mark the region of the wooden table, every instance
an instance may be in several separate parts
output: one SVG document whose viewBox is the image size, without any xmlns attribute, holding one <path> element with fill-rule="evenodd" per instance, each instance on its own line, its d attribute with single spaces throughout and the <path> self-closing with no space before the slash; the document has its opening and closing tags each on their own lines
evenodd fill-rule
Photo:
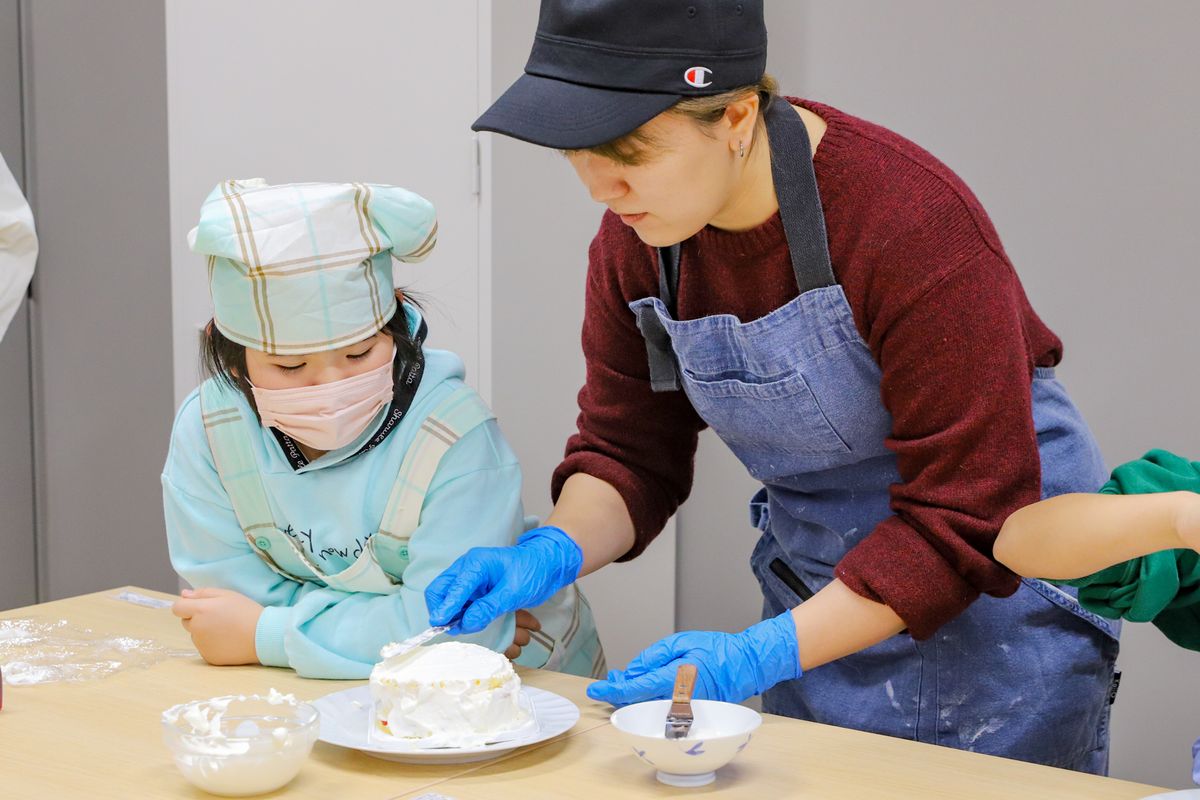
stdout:
<svg viewBox="0 0 1200 800">
<path fill-rule="evenodd" d="M 416 766 L 387 762 L 319 742 L 298 779 L 269 797 L 387 800 L 434 792 L 458 800 L 645 798 L 694 796 L 740 798 L 971 798 L 1035 798 L 1121 800 L 1146 797 L 1162 789 L 768 715 L 750 747 L 719 774 L 715 783 L 700 789 L 675 789 L 659 784 L 608 723 L 609 708 L 586 699 L 584 679 L 533 670 L 521 674 L 526 683 L 567 696 L 581 708 L 581 719 L 571 731 L 556 739 L 487 763 L 450 766 Z M 225 694 L 263 692 L 272 687 L 308 700 L 361 683 L 305 680 L 288 670 L 261 667 L 215 668 L 196 657 L 167 659 L 147 668 L 130 668 L 91 682 L 6 687 L 0 722 L 0 798 L 105 798 L 212 797 L 188 785 L 174 767 L 160 734 L 160 711 L 175 703 Z M 117 599 L 118 589 L 0 613 L 0 617 L 60 621 L 99 632 L 149 638 L 169 648 L 190 648 L 190 640 L 168 609 L 151 609 Z M 128 586 L 129 591 L 167 600 L 169 596 Z"/>
</svg>

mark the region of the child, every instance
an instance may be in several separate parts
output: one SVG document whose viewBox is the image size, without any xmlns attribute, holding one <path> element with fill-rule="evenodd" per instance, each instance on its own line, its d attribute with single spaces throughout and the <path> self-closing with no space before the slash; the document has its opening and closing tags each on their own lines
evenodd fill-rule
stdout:
<svg viewBox="0 0 1200 800">
<path fill-rule="evenodd" d="M 1155 624 L 1172 642 L 1192 650 L 1200 650 L 1200 531 L 1200 464 L 1162 450 L 1152 450 L 1139 460 L 1119 466 L 1099 494 L 1065 494 L 1028 506 L 1011 515 L 1002 528 L 994 547 L 995 558 L 1021 575 L 1041 577 L 1079 587 L 1078 599 L 1084 607 L 1102 616 Z M 1200 739 L 1193 746 L 1193 780 L 1200 785 Z"/>
<path fill-rule="evenodd" d="M 520 467 L 485 404 L 463 381 L 463 365 L 455 354 L 423 347 L 427 326 L 417 309 L 393 289 L 391 258 L 412 262 L 423 259 L 436 243 L 435 211 L 425 199 L 397 187 L 362 184 L 295 184 L 275 186 L 256 180 L 222 182 L 206 199 L 188 244 L 206 257 L 214 312 L 202 341 L 208 379 L 185 400 L 177 415 L 162 480 L 169 551 L 176 571 L 195 587 L 172 607 L 209 663 L 289 666 L 305 677 L 366 678 L 383 644 L 409 637 L 430 625 L 423 592 L 430 581 L 471 546 L 509 545 L 523 529 Z M 506 653 L 520 664 L 594 676 L 604 675 L 604 658 L 587 603 L 573 584 L 537 608 L 504 617 L 468 639 Z"/>
</svg>

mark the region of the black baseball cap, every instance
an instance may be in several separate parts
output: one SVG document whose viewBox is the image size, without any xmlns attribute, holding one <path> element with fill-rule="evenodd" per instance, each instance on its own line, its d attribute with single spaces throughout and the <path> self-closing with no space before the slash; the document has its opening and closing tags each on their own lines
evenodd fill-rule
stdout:
<svg viewBox="0 0 1200 800">
<path fill-rule="evenodd" d="M 472 130 L 497 132 L 539 145 L 562 149 L 583 149 L 609 142 L 632 131 L 685 97 L 711 95 L 757 83 L 765 73 L 767 42 L 762 0 L 542 0 L 535 41 L 523 75 L 472 125 Z"/>
</svg>

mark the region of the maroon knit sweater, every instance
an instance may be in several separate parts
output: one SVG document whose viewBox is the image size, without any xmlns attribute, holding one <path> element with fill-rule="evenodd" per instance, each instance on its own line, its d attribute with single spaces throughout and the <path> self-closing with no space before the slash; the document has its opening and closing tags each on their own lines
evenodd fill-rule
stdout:
<svg viewBox="0 0 1200 800">
<path fill-rule="evenodd" d="M 856 593 L 892 607 L 917 639 L 926 638 L 984 593 L 1006 597 L 1018 588 L 1017 577 L 991 558 L 994 540 L 1006 516 L 1040 497 L 1040 465 L 1030 399 L 1033 368 L 1058 364 L 1062 343 L 1036 316 L 984 210 L 960 179 L 931 155 L 893 132 L 821 104 L 790 98 L 823 118 L 828 126 L 814 159 L 835 274 L 849 301 L 857 327 L 882 371 L 881 397 L 894 422 L 886 446 L 896 453 L 902 482 L 889 488 L 892 514 L 839 562 L 835 574 Z M 622 561 L 640 554 L 691 491 L 698 432 L 705 426 L 682 392 L 653 393 L 650 386 L 645 345 L 627 303 L 658 293 L 655 252 L 608 211 L 590 248 L 583 338 L 588 377 L 579 395 L 578 433 L 571 437 L 551 485 L 555 500 L 569 475 L 585 471 L 619 490 L 635 523 L 637 541 Z M 707 227 L 685 242 L 677 310 L 681 320 L 726 313 L 750 322 L 785 304 L 798 295 L 779 214 L 752 230 L 736 234 Z"/>
</svg>

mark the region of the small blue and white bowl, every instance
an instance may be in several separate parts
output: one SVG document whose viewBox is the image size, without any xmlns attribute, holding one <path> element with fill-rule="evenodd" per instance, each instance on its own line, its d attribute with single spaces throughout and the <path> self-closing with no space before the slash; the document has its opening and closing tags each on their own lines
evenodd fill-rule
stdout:
<svg viewBox="0 0 1200 800">
<path fill-rule="evenodd" d="M 692 700 L 694 722 L 687 738 L 671 740 L 665 738 L 665 720 L 671 704 L 671 700 L 657 700 L 630 705 L 611 714 L 611 723 L 628 741 L 637 757 L 657 770 L 657 779 L 664 784 L 679 787 L 700 787 L 715 781 L 715 771 L 727 764 L 750 743 L 753 733 L 762 724 L 762 717 L 752 709 L 732 703 L 707 700 Z"/>
</svg>

